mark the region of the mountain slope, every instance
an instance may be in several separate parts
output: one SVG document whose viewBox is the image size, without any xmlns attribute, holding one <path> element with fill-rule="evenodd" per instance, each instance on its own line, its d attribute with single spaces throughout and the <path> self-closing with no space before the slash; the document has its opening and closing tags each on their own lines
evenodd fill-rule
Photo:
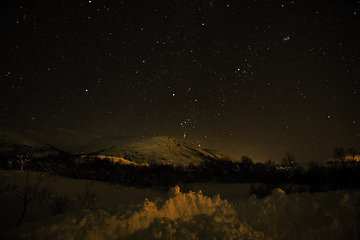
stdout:
<svg viewBox="0 0 360 240">
<path fill-rule="evenodd" d="M 141 137 L 130 137 L 108 136 L 104 136 L 89 143 L 75 150 L 79 154 L 96 155 L 118 157 L 126 159 L 136 163 L 153 163 L 179 165 L 188 165 L 192 163 L 196 165 L 203 163 L 205 161 L 211 161 L 219 159 L 220 154 L 213 154 L 209 151 L 198 148 L 188 143 L 180 141 L 179 140 L 167 137 L 149 137 L 145 138 Z"/>
<path fill-rule="evenodd" d="M 0 155 L 14 157 L 18 155 L 27 155 L 28 157 L 35 158 L 50 156 L 56 156 L 68 153 L 66 153 L 50 145 L 46 144 L 29 137 L 14 132 L 6 131 L 0 131 Z"/>
</svg>

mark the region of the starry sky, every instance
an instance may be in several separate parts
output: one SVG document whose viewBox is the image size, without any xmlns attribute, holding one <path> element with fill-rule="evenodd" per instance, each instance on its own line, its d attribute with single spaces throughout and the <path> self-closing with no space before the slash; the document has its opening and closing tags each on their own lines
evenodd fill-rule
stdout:
<svg viewBox="0 0 360 240">
<path fill-rule="evenodd" d="M 197 146 L 214 149 L 239 159 L 245 155 L 256 161 L 272 160 L 280 162 L 287 152 L 294 154 L 297 162 L 324 161 L 331 158 L 333 147 L 360 148 L 360 1 L 339 0 L 335 1 L 265 1 L 196 0 L 102 1 L 16 0 L 0 2 L 1 23 L 0 100 L 0 124 L 5 127 L 47 137 L 53 141 L 60 140 L 75 144 L 84 143 L 104 135 L 143 136 L 169 136 L 193 143 Z"/>
</svg>

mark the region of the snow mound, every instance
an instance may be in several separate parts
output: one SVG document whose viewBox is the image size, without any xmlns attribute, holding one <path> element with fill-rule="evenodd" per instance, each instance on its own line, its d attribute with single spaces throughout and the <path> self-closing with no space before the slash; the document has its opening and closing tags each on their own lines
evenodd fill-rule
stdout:
<svg viewBox="0 0 360 240">
<path fill-rule="evenodd" d="M 141 206 L 131 207 L 122 205 L 116 209 L 98 209 L 73 211 L 40 221 L 25 223 L 21 230 L 21 237 L 27 239 L 275 239 L 357 239 L 360 225 L 359 212 L 359 191 L 341 191 L 325 193 L 307 193 L 287 195 L 280 189 L 274 189 L 271 196 L 263 199 L 258 199 L 251 197 L 246 201 L 231 204 L 226 200 L 222 200 L 219 195 L 212 198 L 205 196 L 200 192 L 181 193 L 179 186 L 174 188 L 167 194 L 170 198 L 163 203 L 145 200 Z"/>
<path fill-rule="evenodd" d="M 162 207 L 157 207 L 157 203 L 146 200 L 140 211 L 133 211 L 129 210 L 123 214 L 112 214 L 108 211 L 103 210 L 85 211 L 54 217 L 52 222 L 32 223 L 28 223 L 23 226 L 23 232 L 22 237 L 28 239 L 207 239 L 215 237 L 218 239 L 263 239 L 263 234 L 260 232 L 252 231 L 252 227 L 242 224 L 237 218 L 237 214 L 232 206 L 225 200 L 221 200 L 219 196 L 212 198 L 203 196 L 201 192 L 197 193 L 192 192 L 185 194 L 180 192 L 179 187 L 174 187 L 173 192 L 174 196 L 164 203 Z M 120 210 L 117 212 L 124 212 Z"/>
<path fill-rule="evenodd" d="M 359 191 L 342 191 L 322 193 L 306 193 L 286 195 L 284 191 L 280 189 L 274 189 L 271 195 L 263 199 L 257 199 L 252 195 L 246 203 L 239 203 L 234 206 L 241 222 L 250 225 L 256 230 L 262 231 L 266 236 L 270 236 L 275 239 L 358 239 L 358 228 L 360 228 L 359 209 L 360 206 Z"/>
</svg>

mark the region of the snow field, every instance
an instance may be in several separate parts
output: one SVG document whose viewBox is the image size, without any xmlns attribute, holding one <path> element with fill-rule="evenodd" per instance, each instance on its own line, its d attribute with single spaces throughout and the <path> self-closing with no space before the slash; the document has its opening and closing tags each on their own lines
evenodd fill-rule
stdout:
<svg viewBox="0 0 360 240">
<path fill-rule="evenodd" d="M 71 200 L 71 206 L 65 213 L 54 216 L 49 216 L 49 211 L 46 206 L 41 206 L 35 202 L 30 203 L 26 219 L 20 227 L 13 227 L 21 212 L 21 200 L 12 193 L 4 192 L 0 194 L 0 239 L 177 239 L 325 239 L 359 239 L 360 217 L 360 190 L 320 193 L 306 193 L 287 195 L 280 189 L 274 189 L 271 195 L 263 199 L 259 199 L 245 194 L 248 184 L 215 184 L 209 183 L 189 185 L 186 187 L 197 192 L 182 193 L 179 187 L 174 188 L 166 194 L 147 189 L 124 188 L 99 182 L 94 183 L 94 189 L 99 197 L 99 202 L 91 208 L 80 206 L 76 198 L 77 194 L 81 192 L 87 180 L 77 180 L 62 178 L 53 185 L 54 194 L 67 195 Z M 18 185 L 22 181 L 23 173 L 18 172 Z"/>
<path fill-rule="evenodd" d="M 359 235 L 360 221 L 359 217 L 360 209 L 359 191 L 342 191 L 323 193 L 306 193 L 287 195 L 280 189 L 274 189 L 269 197 L 259 200 L 252 196 L 249 199 L 247 203 L 239 203 L 234 206 L 241 222 L 250 225 L 256 230 L 263 232 L 266 236 L 270 236 L 274 239 L 358 239 Z"/>
<path fill-rule="evenodd" d="M 217 239 L 263 239 L 264 234 L 260 232 L 252 231 L 252 228 L 241 223 L 237 218 L 237 214 L 233 206 L 225 200 L 221 200 L 219 196 L 212 198 L 205 196 L 200 192 L 181 193 L 178 186 L 173 189 L 172 197 L 164 203 L 162 207 L 157 207 L 157 203 L 145 200 L 141 210 L 135 211 L 129 211 L 124 214 L 111 214 L 107 211 L 99 209 L 91 211 L 82 211 L 61 216 L 54 223 L 26 223 L 22 230 L 22 237 L 28 239 L 37 239 L 41 238 L 52 239 L 160 239 L 211 239 L 215 237 Z"/>
<path fill-rule="evenodd" d="M 29 222 L 23 227 L 22 237 L 29 239 L 158 239 L 357 239 L 358 235 L 359 219 L 357 218 L 359 211 L 359 192 L 350 192 L 344 191 L 312 194 L 308 193 L 287 195 L 280 189 L 274 189 L 272 195 L 264 199 L 259 200 L 252 197 L 245 203 L 231 204 L 217 196 L 213 198 L 203 196 L 201 192 L 181 193 L 177 187 L 173 196 L 160 207 L 156 203 L 146 200 L 140 210 L 129 210 L 124 214 L 119 214 L 100 209 L 67 213 L 61 215 L 51 223 L 45 222 L 38 224 Z"/>
</svg>

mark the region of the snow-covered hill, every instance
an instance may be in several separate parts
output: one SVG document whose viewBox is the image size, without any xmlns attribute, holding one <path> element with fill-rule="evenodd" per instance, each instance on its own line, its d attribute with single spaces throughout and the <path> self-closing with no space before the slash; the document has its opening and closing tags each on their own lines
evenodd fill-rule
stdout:
<svg viewBox="0 0 360 240">
<path fill-rule="evenodd" d="M 132 137 L 110 136 L 104 136 L 89 143 L 75 150 L 75 153 L 85 155 L 97 155 L 123 158 L 139 164 L 144 163 L 154 163 L 180 165 L 188 165 L 192 163 L 195 165 L 201 164 L 205 161 L 211 161 L 223 158 L 226 156 L 216 151 L 211 151 L 196 147 L 194 145 L 171 138 L 163 136 L 151 137 L 143 138 L 145 137 Z"/>
<path fill-rule="evenodd" d="M 103 136 L 73 150 L 71 154 L 82 155 L 87 155 L 98 156 L 102 158 L 107 157 L 114 159 L 122 159 L 122 162 L 141 164 L 155 163 L 160 164 L 183 165 L 188 165 L 191 163 L 195 165 L 201 164 L 205 161 L 212 161 L 226 158 L 230 159 L 229 157 L 217 151 L 199 148 L 189 143 L 172 138 L 163 136 L 149 137 L 135 137 L 113 136 Z M 0 130 L 0 155 L 16 157 L 18 155 L 22 155 L 33 158 L 63 155 L 68 153 L 47 142 L 48 138 L 40 138 L 35 135 L 34 136 L 28 133 L 21 133 L 10 131 Z"/>
<path fill-rule="evenodd" d="M 25 155 L 32 158 L 36 158 L 43 157 L 51 155 L 52 156 L 56 156 L 61 155 L 66 153 L 46 143 L 41 142 L 33 138 L 13 132 L 7 131 L 0 131 L 0 155 L 14 157 L 18 155 Z"/>
</svg>

